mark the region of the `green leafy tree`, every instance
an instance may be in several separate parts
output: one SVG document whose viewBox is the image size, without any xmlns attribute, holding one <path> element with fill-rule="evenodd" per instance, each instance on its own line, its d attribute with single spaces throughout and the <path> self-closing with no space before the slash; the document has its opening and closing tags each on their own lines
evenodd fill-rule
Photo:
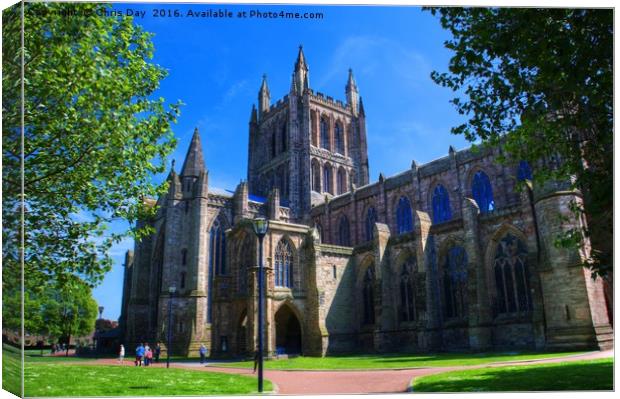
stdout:
<svg viewBox="0 0 620 399">
<path fill-rule="evenodd" d="M 441 25 L 452 33 L 453 38 L 444 43 L 453 53 L 447 73 L 433 72 L 431 77 L 436 83 L 454 90 L 458 95 L 452 101 L 459 113 L 467 117 L 468 121 L 452 129 L 453 134 L 461 134 L 471 141 L 479 141 L 486 145 L 502 145 L 511 161 L 526 160 L 534 167 L 534 187 L 559 181 L 569 183 L 572 189 L 580 191 L 584 200 L 571 204 L 577 217 L 586 216 L 587 229 L 571 229 L 555 241 L 558 246 L 581 246 L 587 238 L 592 244 L 591 257 L 584 262 L 598 274 L 611 277 L 613 241 L 613 10 L 599 9 L 444 8 L 430 8 L 431 13 L 440 17 Z"/>
<path fill-rule="evenodd" d="M 63 285 L 63 287 L 56 289 L 48 287 L 41 296 L 38 304 L 39 308 L 32 308 L 33 313 L 39 314 L 43 322 L 40 332 L 59 339 L 67 344 L 67 348 L 66 355 L 68 355 L 69 345 L 71 337 L 82 336 L 92 333 L 95 329 L 95 325 L 98 308 L 97 302 L 92 298 L 92 291 L 90 287 L 80 279 L 77 278 L 69 283 Z"/>
<path fill-rule="evenodd" d="M 109 4 L 25 3 L 24 22 L 25 48 L 20 47 L 21 22 L 19 5 L 3 11 L 3 146 L 3 290 L 5 303 L 3 314 L 9 328 L 18 328 L 20 280 L 20 227 L 21 195 L 20 156 L 24 155 L 24 207 L 26 291 L 36 295 L 47 286 L 64 287 L 77 277 L 92 286 L 100 282 L 112 265 L 107 251 L 122 234 L 106 234 L 107 224 L 116 219 L 129 220 L 137 237 L 146 232 L 135 228 L 135 221 L 154 211 L 143 204 L 142 197 L 156 197 L 163 188 L 152 183 L 153 175 L 164 171 L 166 157 L 176 144 L 171 128 L 179 113 L 180 102 L 170 105 L 153 95 L 167 72 L 151 61 L 154 50 L 150 35 L 128 17 L 116 18 L 100 16 Z M 21 59 L 24 55 L 24 147 L 21 143 Z"/>
</svg>

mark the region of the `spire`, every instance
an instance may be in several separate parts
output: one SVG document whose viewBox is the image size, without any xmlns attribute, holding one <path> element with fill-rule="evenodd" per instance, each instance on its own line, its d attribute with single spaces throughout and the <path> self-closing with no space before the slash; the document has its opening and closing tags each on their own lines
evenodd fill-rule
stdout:
<svg viewBox="0 0 620 399">
<path fill-rule="evenodd" d="M 171 166 L 169 173 L 166 180 L 170 181 L 171 180 L 173 179 L 176 174 L 175 169 L 175 159 L 172 159 Z"/>
<path fill-rule="evenodd" d="M 267 75 L 263 74 L 262 82 L 260 88 L 258 97 L 259 109 L 259 116 L 262 116 L 265 112 L 269 111 L 270 105 L 270 93 L 267 82 Z"/>
<path fill-rule="evenodd" d="M 298 95 L 302 95 L 305 89 L 309 88 L 309 81 L 308 72 L 309 70 L 303 50 L 303 46 L 300 44 L 298 54 L 294 69 L 294 74 L 292 91 Z"/>
<path fill-rule="evenodd" d="M 359 92 L 354 78 L 352 69 L 350 67 L 349 70 L 348 79 L 345 88 L 346 97 L 348 106 L 350 107 L 354 115 L 358 115 L 359 101 Z"/>
<path fill-rule="evenodd" d="M 359 116 L 361 117 L 365 117 L 365 113 L 363 103 L 362 97 L 360 95 L 359 100 Z"/>
<path fill-rule="evenodd" d="M 196 127 L 193 134 L 192 138 L 181 172 L 181 176 L 191 176 L 198 177 L 201 172 L 205 170 L 205 166 L 201 144 L 200 135 L 197 127 Z"/>
<path fill-rule="evenodd" d="M 298 56 L 295 65 L 295 72 L 297 72 L 303 70 L 307 72 L 308 68 L 303 50 L 303 45 L 300 45 L 299 48 Z"/>
</svg>

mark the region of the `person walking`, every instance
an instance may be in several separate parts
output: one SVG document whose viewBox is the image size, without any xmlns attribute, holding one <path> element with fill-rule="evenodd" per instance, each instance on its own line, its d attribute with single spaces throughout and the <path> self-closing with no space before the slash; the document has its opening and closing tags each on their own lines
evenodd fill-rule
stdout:
<svg viewBox="0 0 620 399">
<path fill-rule="evenodd" d="M 154 353 L 155 361 L 155 362 L 159 363 L 159 361 L 161 353 L 161 346 L 159 342 L 156 345 Z"/>
<path fill-rule="evenodd" d="M 149 351 L 151 350 L 149 345 L 146 342 L 144 349 L 144 365 L 147 366 L 149 365 L 149 361 L 148 356 Z"/>
<path fill-rule="evenodd" d="M 125 349 L 123 344 L 120 345 L 119 354 L 119 360 L 118 360 L 120 364 L 123 364 L 125 353 Z"/>
<path fill-rule="evenodd" d="M 135 352 L 136 356 L 135 362 L 135 366 L 142 366 L 143 358 L 145 353 L 145 349 L 142 343 L 140 343 Z"/>
<path fill-rule="evenodd" d="M 201 364 L 204 364 L 207 353 L 207 349 L 205 345 L 203 344 L 202 343 L 199 349 L 200 361 Z"/>
</svg>

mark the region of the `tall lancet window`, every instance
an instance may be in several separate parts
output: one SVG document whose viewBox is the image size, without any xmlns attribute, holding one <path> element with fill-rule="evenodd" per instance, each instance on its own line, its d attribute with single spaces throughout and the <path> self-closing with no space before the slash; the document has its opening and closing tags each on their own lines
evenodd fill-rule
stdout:
<svg viewBox="0 0 620 399">
<path fill-rule="evenodd" d="M 455 246 L 450 248 L 447 252 L 445 263 L 443 267 L 444 308 L 445 318 L 462 318 L 466 317 L 467 305 L 467 281 L 468 277 L 467 268 L 467 254 L 464 248 L 460 246 Z"/>
<path fill-rule="evenodd" d="M 325 164 L 323 168 L 323 192 L 326 192 L 331 194 L 333 193 L 332 188 L 332 168 L 330 164 Z"/>
<path fill-rule="evenodd" d="M 335 136 L 336 148 L 336 152 L 344 155 L 345 151 L 344 138 L 344 132 L 342 126 L 340 122 L 336 122 L 334 132 Z"/>
<path fill-rule="evenodd" d="M 337 182 L 337 194 L 342 194 L 348 191 L 346 185 L 346 173 L 345 168 L 341 167 L 338 169 Z"/>
<path fill-rule="evenodd" d="M 397 228 L 398 234 L 409 232 L 413 230 L 412 211 L 410 203 L 407 197 L 403 196 L 399 199 L 397 210 L 397 216 L 396 214 L 397 222 Z"/>
<path fill-rule="evenodd" d="M 479 208 L 481 213 L 487 213 L 493 211 L 495 208 L 495 206 L 492 187 L 488 175 L 482 171 L 478 171 L 474 176 L 472 183 L 472 194 Z"/>
<path fill-rule="evenodd" d="M 363 300 L 363 324 L 374 324 L 375 320 L 374 297 L 374 267 L 370 266 L 366 271 L 363 282 L 363 290 L 362 294 Z"/>
<path fill-rule="evenodd" d="M 433 223 L 441 223 L 450 220 L 452 217 L 451 212 L 450 201 L 448 192 L 443 185 L 439 184 L 435 187 L 433 194 L 432 200 L 433 216 Z"/>
<path fill-rule="evenodd" d="M 413 274 L 415 270 L 416 262 L 415 257 L 410 257 L 403 265 L 400 277 L 400 286 L 401 320 L 406 322 L 415 320 L 414 283 Z"/>
<path fill-rule="evenodd" d="M 529 276 L 527 264 L 527 251 L 524 243 L 520 240 L 511 234 L 507 234 L 497 245 L 494 263 L 494 273 L 496 289 L 496 299 L 495 307 L 498 314 L 530 311 L 532 308 L 529 284 Z"/>
<path fill-rule="evenodd" d="M 225 234 L 223 226 L 219 219 L 215 219 L 209 234 L 209 268 L 208 291 L 208 310 L 207 314 L 208 322 L 210 323 L 212 319 L 212 300 L 213 292 L 212 292 L 214 276 L 219 275 L 226 274 L 226 261 L 225 257 L 226 249 Z"/>
<path fill-rule="evenodd" d="M 275 255 L 275 286 L 292 288 L 293 286 L 292 274 L 293 264 L 293 254 L 289 240 L 282 239 L 277 245 Z"/>
<path fill-rule="evenodd" d="M 366 230 L 365 228 L 366 236 L 366 240 L 368 241 L 373 240 L 374 236 L 374 226 L 377 221 L 377 214 L 376 209 L 372 206 L 367 210 L 366 219 Z"/>
<path fill-rule="evenodd" d="M 328 150 L 331 150 L 329 132 L 329 126 L 328 122 L 326 118 L 321 118 L 320 123 L 320 125 L 321 147 Z"/>
</svg>

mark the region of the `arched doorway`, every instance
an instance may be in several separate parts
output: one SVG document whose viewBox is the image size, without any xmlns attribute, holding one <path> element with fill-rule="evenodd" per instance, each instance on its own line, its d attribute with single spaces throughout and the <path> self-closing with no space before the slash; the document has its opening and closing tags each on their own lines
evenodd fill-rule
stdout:
<svg viewBox="0 0 620 399">
<path fill-rule="evenodd" d="M 276 332 L 276 354 L 301 354 L 302 344 L 301 326 L 298 319 L 292 310 L 289 305 L 283 305 L 278 311 L 275 316 Z"/>
</svg>

